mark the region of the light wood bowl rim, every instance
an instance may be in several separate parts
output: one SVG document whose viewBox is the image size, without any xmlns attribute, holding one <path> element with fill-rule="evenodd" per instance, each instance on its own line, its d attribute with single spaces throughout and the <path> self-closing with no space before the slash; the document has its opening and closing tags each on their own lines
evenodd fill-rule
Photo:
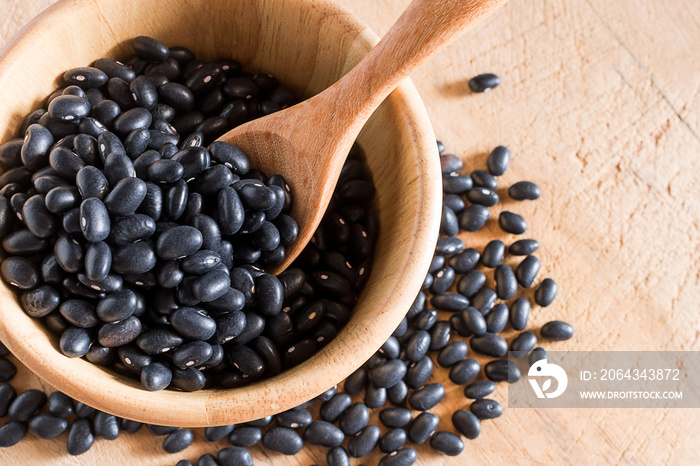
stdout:
<svg viewBox="0 0 700 466">
<path fill-rule="evenodd" d="M 389 98 L 387 104 L 399 114 L 402 122 L 409 130 L 417 177 L 410 192 L 417 196 L 416 220 L 411 229 L 406 228 L 407 246 L 401 258 L 401 270 L 408 271 L 391 282 L 382 283 L 384 300 L 373 305 L 385 310 L 375 317 L 362 322 L 351 321 L 341 332 L 353 332 L 352 336 L 359 340 L 358 350 L 348 354 L 335 340 L 309 360 L 292 369 L 272 378 L 242 388 L 209 390 L 187 393 L 171 390 L 148 392 L 135 383 L 105 371 L 82 359 L 69 359 L 57 351 L 38 323 L 20 309 L 14 296 L 4 284 L 0 285 L 0 338 L 19 360 L 44 381 L 74 398 L 98 409 L 118 416 L 152 424 L 197 427 L 238 423 L 260 418 L 294 407 L 314 397 L 343 380 L 372 355 L 387 339 L 402 319 L 420 289 L 431 260 L 438 235 L 441 207 L 441 177 L 434 135 L 422 101 L 412 83 L 407 79 Z M 0 78 L 21 63 L 23 54 L 31 53 L 38 35 L 49 35 L 51 24 L 70 8 L 92 8 L 108 0 L 90 2 L 60 0 L 31 21 L 0 52 Z M 336 14 L 341 25 L 363 32 L 357 37 L 368 51 L 378 40 L 377 36 L 358 20 L 331 0 L 284 0 L 290 3 L 304 4 Z M 318 365 L 324 366 L 323 377 L 306 377 Z M 71 379 L 68 375 L 77 373 L 86 376 L 90 381 Z M 7 134 L 7 128 L 0 128 L 0 135 Z M 154 405 L 170 407 L 157 410 Z"/>
</svg>

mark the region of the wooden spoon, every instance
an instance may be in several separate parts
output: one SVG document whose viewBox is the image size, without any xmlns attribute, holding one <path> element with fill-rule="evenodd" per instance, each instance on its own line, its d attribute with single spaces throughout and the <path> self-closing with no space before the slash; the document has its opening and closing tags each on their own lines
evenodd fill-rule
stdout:
<svg viewBox="0 0 700 466">
<path fill-rule="evenodd" d="M 271 175 L 277 173 L 284 176 L 292 188 L 293 206 L 291 214 L 300 227 L 297 241 L 286 249 L 286 258 L 280 265 L 270 268 L 271 273 L 280 273 L 294 260 L 307 244 L 323 217 L 350 148 L 362 128 L 373 112 L 398 85 L 419 66 L 469 28 L 504 4 L 508 0 L 414 0 L 370 53 L 343 77 L 324 91 L 292 107 L 234 128 L 218 139 L 237 145 L 247 153 L 251 160 L 251 165 Z"/>
</svg>

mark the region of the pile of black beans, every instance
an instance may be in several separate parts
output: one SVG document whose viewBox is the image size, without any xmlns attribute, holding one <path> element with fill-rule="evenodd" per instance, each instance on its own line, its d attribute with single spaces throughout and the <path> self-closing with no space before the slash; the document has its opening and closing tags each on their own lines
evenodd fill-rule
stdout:
<svg viewBox="0 0 700 466">
<path fill-rule="evenodd" d="M 44 108 L 31 112 L 20 129 L 23 136 L 0 145 L 0 238 L 5 255 L 0 272 L 28 315 L 43 320 L 49 330 L 60 337 L 59 348 L 68 357 L 80 357 L 138 379 L 148 391 L 170 387 L 192 392 L 207 387 L 238 387 L 276 374 L 305 360 L 330 341 L 345 323 L 369 275 L 378 223 L 368 209 L 375 191 L 356 147 L 349 156 L 327 214 L 310 244 L 291 268 L 276 277 L 263 271 L 265 266 L 282 263 L 286 247 L 296 240 L 299 226 L 289 215 L 293 200 L 286 179 L 251 168 L 248 158 L 237 146 L 214 140 L 233 127 L 297 103 L 294 92 L 269 75 L 245 73 L 237 61 L 227 59 L 205 64 L 184 47 L 169 48 L 155 39 L 141 36 L 132 41 L 135 55 L 124 64 L 109 58 L 97 59 L 91 66 L 68 70 L 63 77 L 65 85 L 49 97 Z"/>
</svg>

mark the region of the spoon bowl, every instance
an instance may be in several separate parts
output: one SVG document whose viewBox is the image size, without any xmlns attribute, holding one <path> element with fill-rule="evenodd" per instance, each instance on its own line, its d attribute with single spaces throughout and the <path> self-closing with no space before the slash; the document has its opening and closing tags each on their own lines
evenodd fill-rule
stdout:
<svg viewBox="0 0 700 466">
<path fill-rule="evenodd" d="M 70 359 L 59 353 L 58 338 L 50 334 L 41 321 L 30 318 L 19 308 L 15 296 L 0 283 L 0 338 L 19 360 L 46 383 L 80 401 L 111 414 L 153 424 L 197 427 L 238 423 L 267 416 L 301 404 L 343 380 L 373 354 L 394 331 L 418 293 L 430 263 L 438 234 L 441 208 L 441 176 L 435 140 L 426 112 L 414 87 L 406 80 L 375 112 L 357 137 L 377 189 L 373 207 L 381 223 L 373 270 L 347 325 L 340 331 L 334 340 L 304 363 L 269 379 L 238 389 L 211 389 L 189 393 L 172 390 L 149 392 L 140 387 L 140 383 L 80 359 Z M 67 69 L 84 66 L 101 57 L 127 58 L 131 39 L 140 35 L 154 36 L 170 46 L 187 46 L 203 59 L 237 57 L 246 69 L 271 73 L 303 97 L 309 97 L 332 85 L 370 51 L 379 39 L 352 15 L 329 0 L 101 0 L 87 1 L 61 0 L 25 27 L 15 39 L 0 52 L 0 142 L 16 136 L 23 115 L 44 104 L 44 100 L 59 84 L 58 78 Z"/>
</svg>

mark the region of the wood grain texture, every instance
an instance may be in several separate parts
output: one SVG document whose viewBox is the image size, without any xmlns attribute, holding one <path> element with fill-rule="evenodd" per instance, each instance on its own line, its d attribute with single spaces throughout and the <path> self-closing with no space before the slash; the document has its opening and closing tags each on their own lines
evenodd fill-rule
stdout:
<svg viewBox="0 0 700 466">
<path fill-rule="evenodd" d="M 553 276 L 561 287 L 557 301 L 546 310 L 534 309 L 530 327 L 535 328 L 554 317 L 574 323 L 577 335 L 568 342 L 546 345 L 550 349 L 700 350 L 700 247 L 700 158 L 700 94 L 700 66 L 695 50 L 700 40 L 700 8 L 695 0 L 653 1 L 543 0 L 512 2 L 413 75 L 439 137 L 472 168 L 483 168 L 487 152 L 500 143 L 510 147 L 515 157 L 501 185 L 524 179 L 536 181 L 544 191 L 538 203 L 505 204 L 527 217 L 530 233 L 541 241 L 542 276 Z M 697 410 L 509 410 L 498 420 L 485 422 L 481 437 L 469 443 L 460 458 L 433 456 L 425 446 L 419 448 L 420 465 L 449 464 L 695 464 L 700 456 L 697 434 L 700 430 Z M 30 436 L 17 446 L 0 452 L 1 464 L 114 465 L 143 464 L 172 464 L 179 458 L 195 459 L 226 444 L 209 445 L 197 429 L 195 445 L 173 458 L 161 453 L 158 439 L 146 434 L 124 435 L 115 442 L 100 441 L 85 455 L 75 459 L 64 454 L 65 435 L 54 441 L 39 441 Z M 340 0 L 381 36 L 407 6 L 408 0 Z M 51 0 L 0 0 L 1 37 L 4 41 Z M 325 463 L 325 449 L 307 448 L 297 457 L 287 458 L 253 449 L 259 464 L 304 465 Z M 469 94 L 467 78 L 482 72 L 496 72 L 504 83 L 490 94 Z M 460 389 L 447 383 L 448 395 L 437 411 L 441 416 L 466 405 Z M 26 387 L 41 383 L 23 371 L 16 385 Z M 469 243 L 480 247 L 486 240 L 486 235 L 469 235 Z M 499 387 L 496 399 L 505 400 L 506 387 Z M 443 380 L 446 372 L 438 369 L 435 380 Z M 439 428 L 451 429 L 447 416 Z M 376 465 L 378 454 L 365 462 Z"/>
</svg>

